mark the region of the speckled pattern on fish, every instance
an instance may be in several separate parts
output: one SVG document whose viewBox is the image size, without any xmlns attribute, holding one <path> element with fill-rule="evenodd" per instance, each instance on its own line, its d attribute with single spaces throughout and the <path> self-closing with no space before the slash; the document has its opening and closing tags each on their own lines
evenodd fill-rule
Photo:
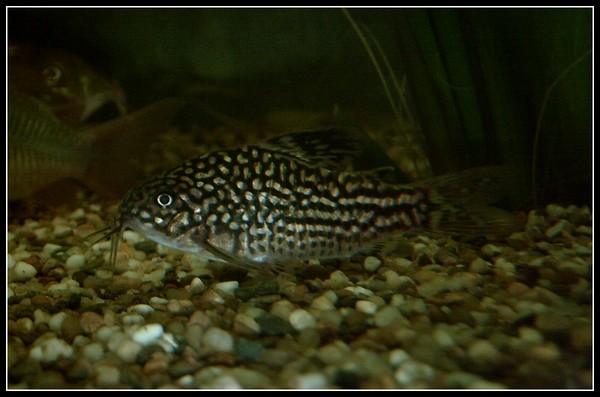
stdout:
<svg viewBox="0 0 600 397">
<path fill-rule="evenodd" d="M 288 134 L 273 138 L 263 143 L 212 152 L 195 158 L 131 191 L 122 202 L 115 220 L 114 232 L 130 228 L 164 245 L 216 259 L 249 266 L 269 265 L 313 259 L 349 257 L 399 232 L 414 229 L 435 229 L 451 207 L 443 207 L 431 187 L 389 184 L 380 180 L 373 174 L 337 170 L 341 162 L 356 150 L 356 142 L 343 130 L 330 130 Z M 453 207 L 455 214 L 461 210 Z"/>
</svg>

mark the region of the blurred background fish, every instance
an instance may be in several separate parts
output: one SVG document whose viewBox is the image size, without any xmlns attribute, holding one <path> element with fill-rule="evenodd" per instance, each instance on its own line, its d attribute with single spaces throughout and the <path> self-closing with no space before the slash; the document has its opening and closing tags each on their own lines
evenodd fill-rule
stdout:
<svg viewBox="0 0 600 397">
<path fill-rule="evenodd" d="M 11 89 L 30 96 L 41 102 L 63 122 L 74 125 L 88 121 L 102 112 L 101 117 L 106 119 L 125 114 L 127 110 L 126 97 L 124 92 L 117 80 L 108 77 L 95 70 L 77 55 L 58 49 L 39 48 L 20 43 L 10 42 L 8 48 L 8 84 Z"/>
<path fill-rule="evenodd" d="M 8 120 L 8 200 L 18 200 L 25 199 L 56 182 L 66 178 L 76 179 L 96 192 L 107 197 L 117 197 L 136 183 L 148 149 L 146 142 L 151 142 L 157 134 L 168 129 L 172 118 L 181 104 L 177 99 L 164 99 L 132 113 L 96 125 L 76 128 L 69 125 L 52 112 L 51 106 L 36 98 L 9 87 Z"/>
</svg>

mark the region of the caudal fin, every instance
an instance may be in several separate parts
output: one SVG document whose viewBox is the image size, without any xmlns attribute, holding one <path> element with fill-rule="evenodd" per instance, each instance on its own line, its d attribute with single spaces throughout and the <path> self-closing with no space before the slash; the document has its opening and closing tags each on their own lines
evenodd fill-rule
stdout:
<svg viewBox="0 0 600 397">
<path fill-rule="evenodd" d="M 426 229 L 433 232 L 451 233 L 465 235 L 487 235 L 508 234 L 518 230 L 524 226 L 514 214 L 497 206 L 512 201 L 518 194 L 518 179 L 513 172 L 504 167 L 480 167 L 461 172 L 439 176 L 425 181 L 419 181 L 412 184 L 417 187 L 426 188 L 429 192 L 429 199 L 432 206 L 429 221 Z"/>
</svg>

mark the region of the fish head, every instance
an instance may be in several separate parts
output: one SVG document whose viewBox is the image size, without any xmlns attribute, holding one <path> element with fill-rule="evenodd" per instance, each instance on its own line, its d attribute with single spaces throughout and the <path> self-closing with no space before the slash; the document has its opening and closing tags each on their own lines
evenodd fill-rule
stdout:
<svg viewBox="0 0 600 397">
<path fill-rule="evenodd" d="M 203 223 L 204 217 L 199 206 L 190 205 L 187 195 L 181 192 L 181 182 L 171 178 L 158 178 L 131 190 L 122 201 L 113 222 L 117 230 L 131 229 L 162 245 L 201 255 L 205 253 L 201 247 L 207 238 L 207 230 Z"/>
<path fill-rule="evenodd" d="M 44 103 L 62 120 L 75 124 L 85 122 L 102 107 L 108 104 L 112 104 L 120 116 L 127 111 L 124 91 L 118 82 L 103 75 L 94 69 L 78 56 L 63 50 L 37 48 L 20 44 L 9 44 L 8 54 L 9 58 L 9 86 L 13 89 L 32 96 Z"/>
</svg>

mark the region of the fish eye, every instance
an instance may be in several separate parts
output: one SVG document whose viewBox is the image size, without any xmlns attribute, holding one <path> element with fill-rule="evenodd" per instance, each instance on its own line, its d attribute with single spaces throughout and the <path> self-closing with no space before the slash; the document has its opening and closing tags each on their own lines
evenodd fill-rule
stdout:
<svg viewBox="0 0 600 397">
<path fill-rule="evenodd" d="M 63 73 L 62 69 L 54 65 L 50 65 L 43 70 L 43 76 L 45 77 L 47 85 L 52 87 L 58 85 L 62 81 L 64 73 Z"/>
<path fill-rule="evenodd" d="M 163 208 L 168 208 L 173 202 L 173 198 L 170 194 L 166 193 L 160 193 L 156 198 L 157 204 Z"/>
</svg>

